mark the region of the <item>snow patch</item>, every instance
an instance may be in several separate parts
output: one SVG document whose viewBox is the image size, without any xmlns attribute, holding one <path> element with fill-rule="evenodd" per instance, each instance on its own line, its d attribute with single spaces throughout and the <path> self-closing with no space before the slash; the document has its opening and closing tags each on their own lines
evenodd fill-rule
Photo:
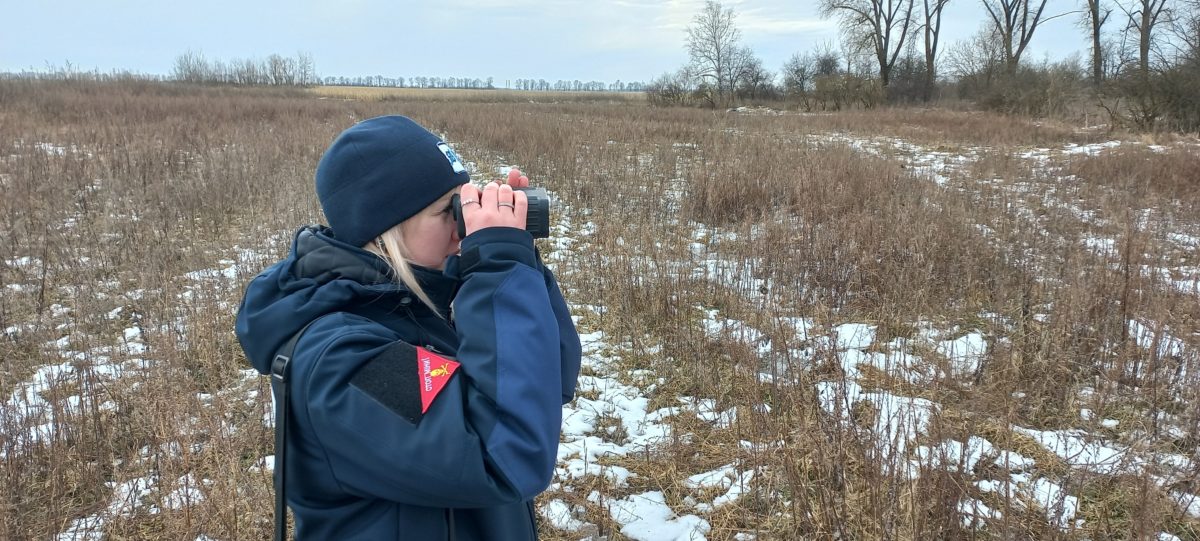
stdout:
<svg viewBox="0 0 1200 541">
<path fill-rule="evenodd" d="M 604 501 L 613 520 L 622 525 L 621 532 L 624 536 L 637 541 L 702 541 L 711 528 L 707 521 L 695 515 L 678 516 L 666 503 L 663 493 L 658 491 L 652 491 L 615 500 Z M 588 499 L 600 504 L 597 493 L 594 500 L 590 495 Z"/>
</svg>

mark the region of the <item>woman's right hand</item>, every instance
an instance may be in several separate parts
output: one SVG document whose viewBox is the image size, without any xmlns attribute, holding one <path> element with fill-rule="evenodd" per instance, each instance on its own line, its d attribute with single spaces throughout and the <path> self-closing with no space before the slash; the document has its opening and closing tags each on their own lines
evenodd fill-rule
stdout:
<svg viewBox="0 0 1200 541">
<path fill-rule="evenodd" d="M 464 184 L 460 190 L 460 198 L 465 231 L 468 236 L 476 231 L 491 227 L 511 227 L 525 230 L 528 205 L 528 200 L 524 192 L 513 190 L 510 185 L 491 182 L 481 190 L 471 184 Z"/>
</svg>

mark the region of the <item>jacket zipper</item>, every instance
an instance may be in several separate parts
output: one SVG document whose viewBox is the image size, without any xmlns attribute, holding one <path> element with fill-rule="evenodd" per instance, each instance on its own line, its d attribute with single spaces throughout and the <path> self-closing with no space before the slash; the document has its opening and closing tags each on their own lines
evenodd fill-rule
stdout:
<svg viewBox="0 0 1200 541">
<path fill-rule="evenodd" d="M 447 523 L 448 537 L 448 541 L 456 541 L 456 531 L 454 522 L 454 518 L 453 509 L 447 508 L 445 510 L 445 515 Z"/>
</svg>

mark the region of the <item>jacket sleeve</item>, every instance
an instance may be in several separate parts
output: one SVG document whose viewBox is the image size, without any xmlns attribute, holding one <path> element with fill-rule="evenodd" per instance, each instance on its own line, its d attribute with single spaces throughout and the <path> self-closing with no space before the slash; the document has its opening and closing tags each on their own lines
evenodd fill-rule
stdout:
<svg viewBox="0 0 1200 541">
<path fill-rule="evenodd" d="M 455 301 L 459 369 L 416 422 L 401 414 L 385 384 L 373 380 L 374 395 L 353 383 L 354 376 L 364 369 L 386 374 L 380 364 L 396 346 L 394 332 L 363 319 L 351 331 L 328 324 L 324 350 L 305 378 L 303 396 L 308 420 L 335 480 L 350 494 L 431 507 L 486 507 L 532 499 L 548 485 L 555 467 L 561 420 L 563 338 L 559 328 L 559 315 L 527 232 L 510 228 L 492 228 L 475 233 L 463 241 L 463 264 L 458 266 L 462 283 Z M 312 341 L 323 340 L 315 324 Z"/>
<path fill-rule="evenodd" d="M 560 346 L 562 385 L 562 404 L 566 404 L 573 399 L 581 364 L 581 345 L 577 331 L 564 298 L 553 274 L 549 269 L 543 266 L 543 272 L 547 289 L 558 326 Z"/>
</svg>

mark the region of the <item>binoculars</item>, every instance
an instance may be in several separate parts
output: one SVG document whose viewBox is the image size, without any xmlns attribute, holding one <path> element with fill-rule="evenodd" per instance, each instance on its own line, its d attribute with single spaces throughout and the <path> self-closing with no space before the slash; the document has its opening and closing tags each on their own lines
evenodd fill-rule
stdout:
<svg viewBox="0 0 1200 541">
<path fill-rule="evenodd" d="M 525 193 L 528 201 L 528 207 L 525 230 L 535 238 L 549 238 L 550 198 L 545 188 L 514 188 L 514 191 L 520 191 Z M 459 238 L 466 237 L 465 223 L 463 219 L 460 194 L 454 193 L 451 199 L 453 217 L 456 222 Z"/>
</svg>

